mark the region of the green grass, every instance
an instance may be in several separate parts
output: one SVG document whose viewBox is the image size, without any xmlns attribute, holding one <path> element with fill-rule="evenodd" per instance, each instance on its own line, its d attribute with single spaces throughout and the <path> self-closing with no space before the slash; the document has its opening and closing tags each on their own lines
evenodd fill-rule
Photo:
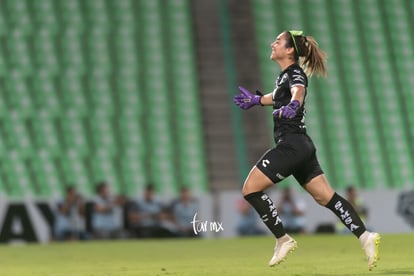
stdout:
<svg viewBox="0 0 414 276">
<path fill-rule="evenodd" d="M 296 236 L 299 246 L 297 250 L 289 256 L 288 260 L 273 268 L 268 267 L 267 263 L 272 254 L 274 243 L 271 237 L 201 240 L 196 239 L 186 240 L 136 240 L 104 242 L 69 243 L 42 245 L 6 246 L 0 246 L 0 275 L 10 276 L 39 275 L 83 275 L 91 276 L 104 275 L 262 275 L 399 275 L 414 275 L 414 235 L 383 235 L 380 250 L 380 260 L 376 269 L 369 273 L 366 262 L 358 241 L 352 236 L 321 236 Z"/>
</svg>

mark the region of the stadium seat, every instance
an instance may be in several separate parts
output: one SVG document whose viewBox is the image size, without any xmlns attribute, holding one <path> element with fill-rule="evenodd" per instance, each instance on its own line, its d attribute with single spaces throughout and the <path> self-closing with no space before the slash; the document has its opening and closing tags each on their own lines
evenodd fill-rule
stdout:
<svg viewBox="0 0 414 276">
<path fill-rule="evenodd" d="M 121 173 L 124 185 L 123 192 L 130 195 L 134 196 L 140 194 L 148 183 L 148 175 L 147 168 L 145 165 L 145 160 L 142 156 L 141 152 L 137 151 L 135 147 L 129 147 L 131 148 L 126 148 L 125 153 L 120 161 Z"/>
<path fill-rule="evenodd" d="M 70 111 L 72 116 L 85 116 L 88 110 L 88 104 L 85 98 L 85 88 L 82 82 L 82 77 L 76 69 L 72 68 L 73 69 L 68 69 L 60 75 L 60 79 L 58 89 L 59 94 L 59 98 L 61 102 L 62 109 L 67 112 Z"/>
<path fill-rule="evenodd" d="M 128 117 L 140 116 L 143 112 L 143 107 L 142 96 L 140 93 L 139 83 L 136 79 L 135 75 L 129 75 L 125 76 L 118 74 L 115 92 L 116 92 L 115 98 L 117 99 L 117 104 L 116 109 L 117 107 L 120 116 L 124 115 Z"/>
<path fill-rule="evenodd" d="M 115 165 L 114 158 L 109 151 L 104 148 L 99 148 L 94 155 L 88 158 L 88 162 L 90 163 L 92 176 L 97 181 L 107 181 L 111 186 L 111 190 L 115 193 L 120 193 L 122 189 L 121 188 L 121 183 L 119 182 L 119 178 L 116 171 Z"/>
<path fill-rule="evenodd" d="M 33 30 L 33 26 L 29 11 L 28 5 L 26 0 L 6 0 L 5 6 L 7 11 L 7 15 L 10 28 L 13 32 L 17 32 L 25 37 L 30 35 Z"/>
<path fill-rule="evenodd" d="M 8 69 L 7 66 L 5 58 L 1 50 L 0 53 L 0 77 L 5 77 L 7 74 Z"/>
<path fill-rule="evenodd" d="M 14 110 L 10 110 L 4 118 L 4 127 L 5 135 L 7 138 L 7 147 L 9 151 L 11 150 L 15 151 L 18 156 L 23 158 L 27 158 L 31 156 L 33 152 L 32 142 L 29 135 L 27 126 L 25 122 L 25 118 L 22 115 L 20 111 Z"/>
<path fill-rule="evenodd" d="M 95 193 L 94 188 L 94 179 L 89 177 L 88 170 L 84 157 L 75 149 L 71 148 L 63 152 L 58 162 L 58 168 L 63 176 L 63 179 L 60 179 L 62 185 L 73 185 L 77 187 L 78 191 L 84 195 L 88 195 L 90 196 Z"/>
<path fill-rule="evenodd" d="M 111 23 L 110 25 L 109 17 L 107 11 L 108 9 L 105 0 L 90 0 L 92 1 L 85 2 L 87 11 L 86 16 L 86 20 L 88 24 L 88 29 L 93 32 L 99 29 L 101 33 L 102 32 L 106 34 L 110 31 Z"/>
<path fill-rule="evenodd" d="M 112 115 L 114 111 L 114 106 L 112 96 L 111 87 L 105 69 L 99 70 L 101 69 L 96 69 L 91 72 L 89 76 L 88 85 L 88 90 L 87 94 L 90 100 L 90 106 L 93 108 L 92 113 L 95 111 L 99 111 L 101 115 L 104 113 L 108 115 Z"/>
<path fill-rule="evenodd" d="M 30 75 L 33 71 L 31 58 L 27 41 L 28 40 L 19 29 L 15 29 L 10 33 L 6 42 L 7 44 L 7 48 L 9 55 L 8 60 L 9 58 L 9 66 L 13 69 L 17 70 L 26 77 Z"/>
<path fill-rule="evenodd" d="M 85 62 L 83 48 L 81 40 L 80 35 L 76 29 L 71 26 L 66 29 L 63 33 L 61 39 L 61 44 L 60 46 L 62 54 L 61 57 L 61 63 L 63 67 L 68 70 L 72 70 L 76 71 L 80 75 L 85 75 Z"/>
<path fill-rule="evenodd" d="M 95 151 L 99 151 L 104 149 L 109 155 L 114 156 L 118 151 L 117 144 L 115 138 L 116 133 L 113 124 L 113 119 L 109 117 L 104 116 L 100 117 L 99 116 L 95 116 L 90 118 L 89 122 L 90 130 L 90 137 L 92 142 L 94 146 Z"/>
<path fill-rule="evenodd" d="M 49 153 L 47 149 L 41 149 L 35 153 L 33 157 L 30 161 L 30 165 L 32 172 L 35 177 L 31 181 L 32 186 L 36 196 L 46 198 L 61 196 L 60 195 L 61 190 L 59 188 L 62 184 L 59 176 L 58 171 L 52 157 Z"/>
<path fill-rule="evenodd" d="M 36 35 L 33 40 L 34 40 L 34 46 L 33 63 L 35 67 L 36 65 L 37 70 L 41 70 L 45 73 L 49 74 L 49 75 L 54 77 L 58 75 L 59 71 L 59 64 L 58 59 L 56 53 L 55 38 L 49 28 L 42 28 L 37 31 Z"/>
<path fill-rule="evenodd" d="M 36 151 L 47 150 L 48 156 L 59 158 L 61 153 L 61 142 L 57 133 L 56 128 L 53 117 L 45 110 L 41 110 L 28 120 L 28 122 L 31 126 L 32 135 L 31 139 L 34 145 L 33 146 Z"/>
<path fill-rule="evenodd" d="M 57 117 L 61 109 L 60 104 L 57 93 L 57 88 L 55 84 L 54 79 L 50 76 L 48 72 L 43 70 L 39 69 L 36 74 L 32 77 L 33 87 L 32 85 L 33 93 L 33 104 L 35 109 L 39 111 L 40 110 L 44 110 L 51 116 Z"/>
<path fill-rule="evenodd" d="M 33 2 L 33 6 L 34 20 L 36 24 L 36 29 L 39 31 L 46 29 L 54 36 L 58 33 L 60 25 L 56 17 L 57 17 L 55 10 L 56 8 L 54 0 L 37 0 Z"/>
<path fill-rule="evenodd" d="M 59 121 L 60 122 L 59 127 L 60 132 L 61 130 L 61 136 L 63 137 L 64 149 L 69 150 L 73 150 L 77 152 L 80 156 L 85 157 L 90 153 L 91 149 L 90 149 L 88 141 L 86 137 L 86 130 L 85 123 L 83 119 L 78 117 L 76 111 L 68 110 L 62 117 Z"/>
<path fill-rule="evenodd" d="M 129 151 L 133 149 L 137 156 L 144 158 L 145 156 L 145 138 L 141 121 L 139 121 L 139 118 L 134 116 L 134 112 L 131 116 L 125 115 L 118 120 L 117 125 L 120 134 L 119 145 L 121 147 L 124 154 L 128 154 Z"/>
<path fill-rule="evenodd" d="M 8 196 L 15 199 L 23 198 L 26 196 L 31 196 L 36 195 L 32 189 L 32 183 L 30 175 L 28 170 L 27 165 L 24 161 L 24 157 L 20 155 L 19 151 L 13 150 L 9 150 L 6 156 L 2 161 L 2 169 L 3 179 L 5 180 L 5 184 Z"/>
<path fill-rule="evenodd" d="M 8 29 L 8 26 L 7 21 L 5 15 L 4 10 L 3 8 L 0 12 L 0 37 L 5 37 L 7 35 L 9 27 Z"/>
<path fill-rule="evenodd" d="M 80 5 L 80 0 L 67 0 L 65 1 L 61 1 L 57 2 L 58 4 L 58 8 L 60 12 L 61 20 L 63 24 L 63 28 L 67 30 L 68 29 L 72 29 L 75 33 L 79 34 L 78 35 L 83 33 L 85 26 L 84 18 L 83 18 Z"/>
</svg>

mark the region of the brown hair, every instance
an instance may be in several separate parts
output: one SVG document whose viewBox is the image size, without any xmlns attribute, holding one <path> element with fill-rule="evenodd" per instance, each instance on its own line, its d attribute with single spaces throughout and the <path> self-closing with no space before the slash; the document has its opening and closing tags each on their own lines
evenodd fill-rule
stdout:
<svg viewBox="0 0 414 276">
<path fill-rule="evenodd" d="M 285 34 L 286 40 L 286 48 L 293 47 L 294 49 L 294 58 L 304 70 L 308 76 L 316 75 L 325 77 L 327 74 L 327 66 L 326 64 L 327 56 L 325 52 L 319 48 L 319 46 L 315 39 L 311 36 L 295 35 L 290 35 L 292 34 L 286 30 Z"/>
</svg>

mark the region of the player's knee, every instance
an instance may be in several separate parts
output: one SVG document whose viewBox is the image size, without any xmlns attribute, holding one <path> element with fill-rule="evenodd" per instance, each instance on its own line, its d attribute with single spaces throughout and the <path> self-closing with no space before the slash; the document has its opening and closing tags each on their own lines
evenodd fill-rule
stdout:
<svg viewBox="0 0 414 276">
<path fill-rule="evenodd" d="M 258 192 L 262 191 L 268 188 L 273 184 L 269 178 L 262 172 L 256 168 L 254 168 L 249 174 L 243 185 L 242 192 L 243 196 L 245 196 L 251 193 Z"/>
<path fill-rule="evenodd" d="M 251 193 L 250 190 L 250 188 L 246 185 L 247 183 L 245 182 L 241 191 L 243 196 L 245 196 Z"/>
<path fill-rule="evenodd" d="M 246 180 L 243 186 L 242 191 L 241 191 L 243 196 L 245 196 L 252 193 L 260 191 L 260 189 L 254 185 L 254 182 L 247 180 Z"/>
<path fill-rule="evenodd" d="M 330 199 L 325 197 L 326 196 L 320 195 L 314 195 L 313 197 L 316 202 L 320 205 L 322 206 L 326 206 L 328 203 Z"/>
</svg>

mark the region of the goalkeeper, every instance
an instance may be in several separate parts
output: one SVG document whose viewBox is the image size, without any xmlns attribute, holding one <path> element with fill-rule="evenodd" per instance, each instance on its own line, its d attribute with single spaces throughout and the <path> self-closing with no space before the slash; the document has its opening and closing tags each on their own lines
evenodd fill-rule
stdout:
<svg viewBox="0 0 414 276">
<path fill-rule="evenodd" d="M 273 106 L 274 134 L 275 147 L 269 150 L 263 155 L 252 169 L 246 179 L 242 191 L 244 197 L 255 209 L 276 238 L 276 244 L 274 254 L 269 263 L 271 267 L 284 260 L 288 254 L 297 247 L 296 241 L 286 233 L 281 220 L 274 204 L 264 190 L 281 181 L 292 174 L 303 188 L 321 205 L 331 210 L 341 221 L 359 240 L 367 256 L 369 270 L 375 267 L 378 255 L 379 234 L 368 232 L 360 218 L 350 203 L 332 189 L 321 168 L 317 159 L 315 147 L 311 139 L 307 134 L 304 120 L 305 110 L 305 100 L 307 92 L 308 80 L 307 76 L 317 75 L 326 76 L 326 55 L 318 46 L 317 42 L 310 36 L 304 36 L 301 31 L 285 31 L 278 35 L 276 39 L 271 45 L 271 53 L 270 58 L 280 66 L 281 72 L 277 78 L 273 92 L 265 95 L 254 95 L 244 88 L 239 86 L 241 94 L 234 96 L 234 103 L 243 109 L 248 109 L 255 105 Z"/>
</svg>

